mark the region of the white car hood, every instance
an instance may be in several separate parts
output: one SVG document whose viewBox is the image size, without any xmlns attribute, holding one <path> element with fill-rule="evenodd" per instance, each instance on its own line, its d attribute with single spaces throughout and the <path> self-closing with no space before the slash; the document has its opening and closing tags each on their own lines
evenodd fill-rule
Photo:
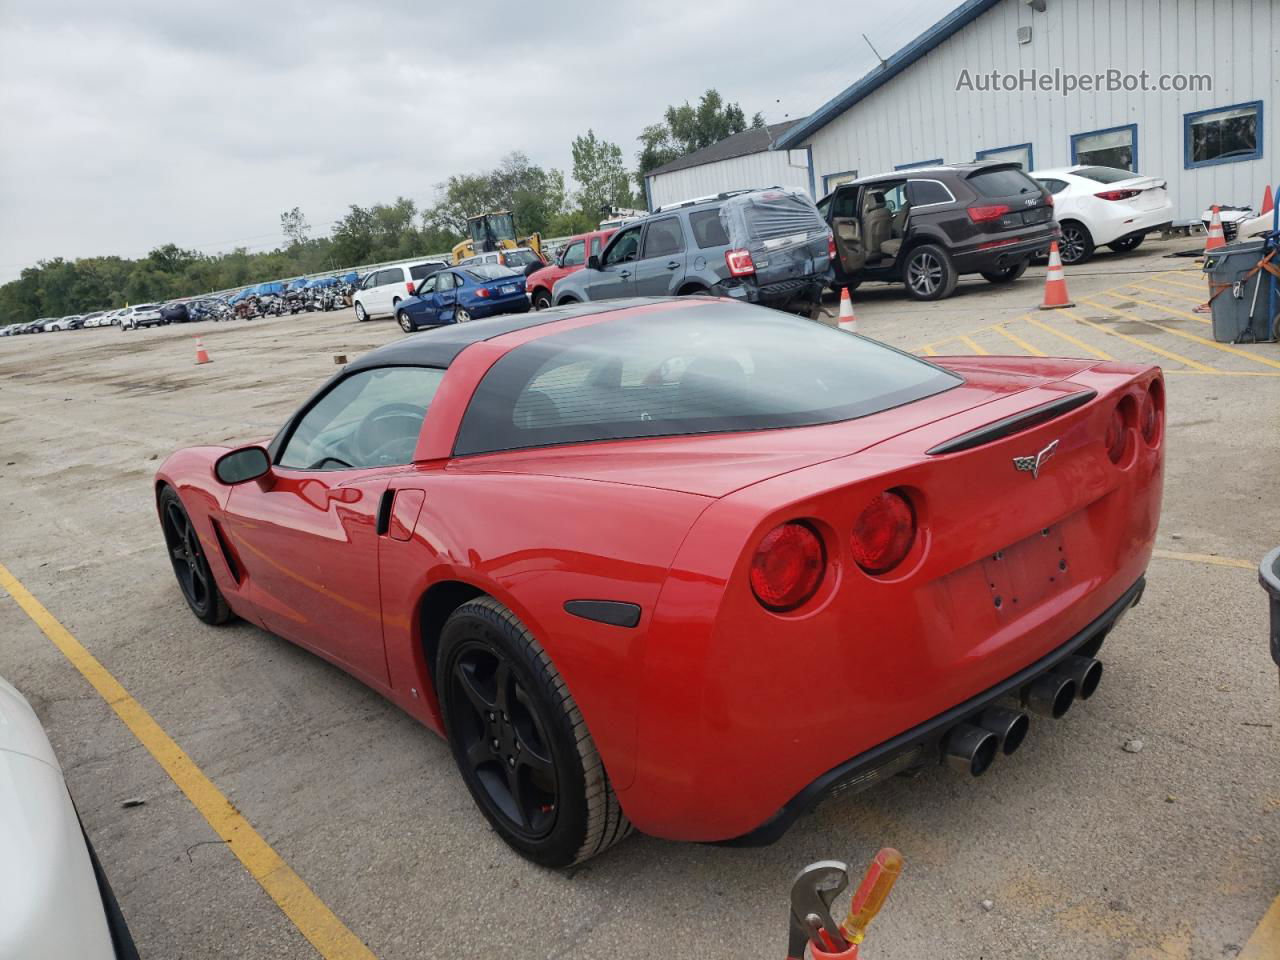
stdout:
<svg viewBox="0 0 1280 960">
<path fill-rule="evenodd" d="M 73 957 L 85 960 L 112 960 L 115 956 L 101 898 L 80 825 L 60 768 L 36 715 L 16 689 L 0 678 L 0 957 Z"/>
</svg>

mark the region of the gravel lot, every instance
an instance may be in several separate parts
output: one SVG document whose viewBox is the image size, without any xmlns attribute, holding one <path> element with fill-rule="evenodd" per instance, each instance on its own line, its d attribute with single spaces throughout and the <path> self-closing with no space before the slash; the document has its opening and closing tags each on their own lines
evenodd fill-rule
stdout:
<svg viewBox="0 0 1280 960">
<path fill-rule="evenodd" d="M 1279 541 L 1280 349 L 1276 344 L 1220 349 L 1192 310 L 1204 287 L 1192 260 L 1163 258 L 1170 245 L 1150 243 L 1130 255 L 1105 254 L 1067 275 L 1075 311 L 1039 313 L 1043 267 L 1008 288 L 968 279 L 942 304 L 914 305 L 896 287 L 870 286 L 854 294 L 862 333 L 917 352 L 1097 355 L 1162 364 L 1168 373 L 1168 463 L 1163 520 L 1145 599 L 1102 648 L 1107 673 L 1097 696 L 1056 724 L 1034 722 L 1026 747 L 976 781 L 939 769 L 822 807 L 767 850 L 737 850 L 636 838 L 568 875 L 535 869 L 504 848 L 474 808 L 443 742 L 353 680 L 313 656 L 245 624 L 209 629 L 190 616 L 175 586 L 155 517 L 150 481 L 158 461 L 178 446 L 264 437 L 334 368 L 333 354 L 356 355 L 402 335 L 391 320 L 357 325 L 348 312 L 123 333 L 117 329 L 0 339 L 0 559 L 126 688 L 325 903 L 380 959 L 470 956 L 776 958 L 784 952 L 787 884 L 799 866 L 830 857 L 861 867 L 882 844 L 901 848 L 907 868 L 869 939 L 867 957 L 1216 958 L 1237 956 L 1280 889 L 1280 717 L 1276 672 L 1266 653 L 1266 610 L 1253 565 Z M 6 593 L 0 592 L 0 672 L 26 694 L 43 720 L 144 957 L 315 957 L 311 947 L 104 701 Z M 202 335 L 214 363 L 194 366 L 194 334 Z"/>
</svg>

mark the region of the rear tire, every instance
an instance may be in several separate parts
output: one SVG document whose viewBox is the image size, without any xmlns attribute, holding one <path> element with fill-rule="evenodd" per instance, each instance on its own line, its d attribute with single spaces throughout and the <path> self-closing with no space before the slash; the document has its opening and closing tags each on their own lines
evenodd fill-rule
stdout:
<svg viewBox="0 0 1280 960">
<path fill-rule="evenodd" d="M 1023 260 L 1014 265 L 997 271 L 984 271 L 980 275 L 989 282 L 995 284 L 1001 284 L 1010 283 L 1020 278 L 1025 272 L 1028 266 L 1029 260 Z"/>
<path fill-rule="evenodd" d="M 354 306 L 356 318 L 358 322 L 364 322 L 368 320 L 369 316 L 363 305 L 360 301 L 356 301 Z"/>
<path fill-rule="evenodd" d="M 924 244 L 911 250 L 903 266 L 903 280 L 908 297 L 918 301 L 934 301 L 947 298 L 954 290 L 959 278 L 949 255 L 942 247 L 932 244 Z"/>
<path fill-rule="evenodd" d="M 1062 236 L 1059 241 L 1059 253 L 1063 265 L 1074 265 L 1086 262 L 1094 255 L 1095 245 L 1091 234 L 1087 227 L 1076 221 L 1065 221 L 1060 226 Z"/>
<path fill-rule="evenodd" d="M 1130 236 L 1121 238 L 1106 245 L 1113 251 L 1122 253 L 1131 251 L 1141 245 L 1145 238 L 1145 234 L 1141 234 L 1134 236 Z"/>
<path fill-rule="evenodd" d="M 487 595 L 463 604 L 450 615 L 442 631 L 437 685 L 449 743 L 464 781 L 483 814 L 506 843 L 527 859 L 546 867 L 560 868 L 583 862 L 616 844 L 632 831 L 573 697 L 540 643 L 507 607 Z"/>
</svg>

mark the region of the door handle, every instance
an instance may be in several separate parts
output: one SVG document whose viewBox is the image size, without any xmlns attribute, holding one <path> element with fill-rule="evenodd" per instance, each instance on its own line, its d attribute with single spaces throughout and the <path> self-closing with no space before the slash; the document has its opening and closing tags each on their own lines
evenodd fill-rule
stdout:
<svg viewBox="0 0 1280 960">
<path fill-rule="evenodd" d="M 631 271 L 626 270 L 622 270 L 618 272 L 621 279 L 628 279 L 631 275 Z"/>
<path fill-rule="evenodd" d="M 672 270 L 677 269 L 680 265 L 679 261 L 672 260 L 674 261 L 669 261 L 666 265 L 666 269 Z"/>
</svg>

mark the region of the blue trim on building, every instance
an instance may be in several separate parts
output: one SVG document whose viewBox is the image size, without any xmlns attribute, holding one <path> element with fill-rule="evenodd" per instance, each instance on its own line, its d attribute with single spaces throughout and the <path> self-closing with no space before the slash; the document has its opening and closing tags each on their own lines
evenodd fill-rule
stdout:
<svg viewBox="0 0 1280 960">
<path fill-rule="evenodd" d="M 943 165 L 943 158 L 912 162 L 893 166 L 896 171 Z"/>
<path fill-rule="evenodd" d="M 790 128 L 775 144 L 775 149 L 794 148 L 858 102 L 899 74 L 995 5 L 1001 0 L 966 0 L 962 4 L 866 75 L 826 103 L 807 118 Z"/>
<path fill-rule="evenodd" d="M 1264 133 L 1263 118 L 1263 101 L 1257 100 L 1192 112 L 1183 115 L 1184 159 L 1184 170 L 1236 162 L 1248 162 L 1263 158 Z M 1193 161 L 1191 155 L 1192 141 L 1190 127 L 1195 118 L 1207 115 L 1247 107 L 1257 108 L 1256 128 L 1256 148 L 1253 155 L 1224 157 L 1201 161 Z"/>
<path fill-rule="evenodd" d="M 1082 132 L 1077 134 L 1072 134 L 1070 138 L 1071 154 L 1071 164 L 1075 166 L 1079 162 L 1077 158 L 1077 140 L 1083 137 L 1126 130 L 1131 131 L 1132 170 L 1135 174 L 1139 173 L 1138 125 L 1134 123 Z"/>
<path fill-rule="evenodd" d="M 1023 149 L 1027 150 L 1027 166 L 1023 172 L 1029 172 L 1035 169 L 1033 145 L 1029 143 L 1013 144 L 1006 146 L 977 151 L 975 155 L 975 159 L 980 160 L 984 159 L 993 154 L 1012 150 Z"/>
</svg>

